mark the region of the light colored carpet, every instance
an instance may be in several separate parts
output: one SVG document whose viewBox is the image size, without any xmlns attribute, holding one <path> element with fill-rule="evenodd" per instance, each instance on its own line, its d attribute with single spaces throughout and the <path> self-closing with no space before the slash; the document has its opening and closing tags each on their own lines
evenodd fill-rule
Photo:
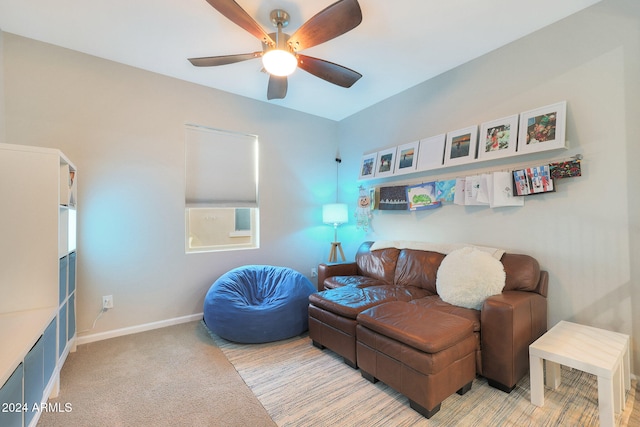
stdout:
<svg viewBox="0 0 640 427">
<path fill-rule="evenodd" d="M 509 395 L 490 387 L 482 377 L 474 381 L 471 391 L 462 396 L 454 394 L 443 402 L 440 411 L 428 420 L 411 409 L 406 398 L 380 382 L 373 384 L 361 377 L 360 373 L 344 364 L 342 359 L 329 350 L 320 350 L 312 346 L 310 339 L 306 336 L 273 343 L 246 345 L 232 343 L 212 334 L 214 340 L 234 366 L 277 424 L 281 426 L 440 426 L 599 426 L 597 399 L 597 377 L 582 372 L 563 368 L 561 385 L 558 390 L 545 389 L 545 406 L 540 408 L 530 404 L 528 376 L 523 379 Z M 632 389 L 627 395 L 627 404 L 624 412 L 616 417 L 617 426 L 633 425 L 629 420 L 636 402 L 635 380 Z"/>
<path fill-rule="evenodd" d="M 243 426 L 422 426 L 594 426 L 598 424 L 596 378 L 576 371 L 563 371 L 563 385 L 556 391 L 546 390 L 544 408 L 538 408 L 530 404 L 528 379 L 523 380 L 510 395 L 491 388 L 481 379 L 475 380 L 471 391 L 463 396 L 453 395 L 443 402 L 441 411 L 428 421 L 409 408 L 406 398 L 380 383 L 374 385 L 363 379 L 358 371 L 348 367 L 332 352 L 315 349 L 306 336 L 269 344 L 247 345 L 234 344 L 209 334 L 199 321 L 78 346 L 78 352 L 70 354 L 62 371 L 60 395 L 50 403 L 72 404 L 72 412 L 43 412 L 38 427 L 133 426 L 138 427 L 189 426 L 226 427 Z M 635 388 L 628 394 L 625 412 L 616 419 L 619 426 L 640 426 L 640 405 Z"/>
<path fill-rule="evenodd" d="M 183 324 L 78 346 L 77 352 L 70 354 L 62 370 L 60 395 L 52 403 L 71 404 L 71 412 L 44 412 L 37 426 L 46 427 L 158 427 L 191 426 L 214 427 L 276 426 L 263 407 L 213 341 L 200 321 Z"/>
</svg>

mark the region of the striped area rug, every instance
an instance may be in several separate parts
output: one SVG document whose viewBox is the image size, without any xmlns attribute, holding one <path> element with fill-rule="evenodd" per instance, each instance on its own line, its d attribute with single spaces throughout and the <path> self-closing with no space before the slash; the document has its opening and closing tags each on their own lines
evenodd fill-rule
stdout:
<svg viewBox="0 0 640 427">
<path fill-rule="evenodd" d="M 476 379 L 470 391 L 463 396 L 454 394 L 444 401 L 440 411 L 428 420 L 411 409 L 406 398 L 380 382 L 373 384 L 361 377 L 360 372 L 349 367 L 333 352 L 313 347 L 307 335 L 273 343 L 244 345 L 230 342 L 211 334 L 214 340 L 265 408 L 273 420 L 280 426 L 454 426 L 598 426 L 597 377 L 574 370 L 562 368 L 562 383 L 558 390 L 545 390 L 545 406 L 541 408 L 530 404 L 529 378 L 525 377 L 509 395 L 489 386 L 483 378 Z M 615 417 L 617 426 L 627 426 L 635 401 L 635 380 L 632 389 L 627 395 L 625 412 Z"/>
</svg>

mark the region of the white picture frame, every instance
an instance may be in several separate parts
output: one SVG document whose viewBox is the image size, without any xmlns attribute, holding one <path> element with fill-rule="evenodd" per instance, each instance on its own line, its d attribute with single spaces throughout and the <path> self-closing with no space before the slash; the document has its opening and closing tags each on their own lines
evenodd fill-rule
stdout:
<svg viewBox="0 0 640 427">
<path fill-rule="evenodd" d="M 363 155 L 361 161 L 360 165 L 359 180 L 373 179 L 375 175 L 375 171 L 377 164 L 377 152 L 372 153 Z"/>
<path fill-rule="evenodd" d="M 378 150 L 375 171 L 375 178 L 380 178 L 392 176 L 394 173 L 395 165 L 395 161 L 396 147 L 394 147 L 379 151 Z"/>
<path fill-rule="evenodd" d="M 519 114 L 509 116 L 486 122 L 481 124 L 478 145 L 478 160 L 486 160 L 506 157 L 514 155 L 516 153 L 518 133 L 518 124 Z"/>
<path fill-rule="evenodd" d="M 417 165 L 416 170 L 419 171 L 425 171 L 435 169 L 443 166 L 444 155 L 446 136 L 444 133 L 439 135 L 434 136 L 420 140 L 419 144 Z"/>
<path fill-rule="evenodd" d="M 517 153 L 531 153 L 563 148 L 566 148 L 565 134 L 566 132 L 566 101 L 560 102 L 520 113 Z"/>
<path fill-rule="evenodd" d="M 447 133 L 444 160 L 444 166 L 450 166 L 470 163 L 475 160 L 478 131 L 478 125 L 473 125 L 468 127 L 453 131 Z"/>
<path fill-rule="evenodd" d="M 416 167 L 418 158 L 419 144 L 419 140 L 405 144 L 399 145 L 396 150 L 395 168 L 394 175 L 403 175 L 409 173 L 416 172 Z"/>
</svg>

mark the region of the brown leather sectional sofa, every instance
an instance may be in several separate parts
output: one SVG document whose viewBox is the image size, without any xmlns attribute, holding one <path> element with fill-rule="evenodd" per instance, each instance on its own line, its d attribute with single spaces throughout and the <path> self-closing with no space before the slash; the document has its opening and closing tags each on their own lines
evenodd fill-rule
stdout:
<svg viewBox="0 0 640 427">
<path fill-rule="evenodd" d="M 318 293 L 310 296 L 309 313 L 309 335 L 316 347 L 330 349 L 342 356 L 345 362 L 355 368 L 360 367 L 362 376 L 374 382 L 379 379 L 408 397 L 412 408 L 429 417 L 439 410 L 441 401 L 455 391 L 461 394 L 467 391 L 476 375 L 484 376 L 492 386 L 509 393 L 529 369 L 528 346 L 547 330 L 547 301 L 548 273 L 540 270 L 538 261 L 527 255 L 505 253 L 500 259 L 506 274 L 505 286 L 502 293 L 485 299 L 481 311 L 447 304 L 437 295 L 436 282 L 438 269 L 445 255 L 436 251 L 389 247 L 371 251 L 372 242 L 365 242 L 360 246 L 354 263 L 320 264 L 318 271 Z"/>
</svg>

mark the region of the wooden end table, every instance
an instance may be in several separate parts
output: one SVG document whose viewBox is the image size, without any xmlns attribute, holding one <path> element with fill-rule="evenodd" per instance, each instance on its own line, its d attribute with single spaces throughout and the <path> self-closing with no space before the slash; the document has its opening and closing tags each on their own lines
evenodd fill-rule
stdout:
<svg viewBox="0 0 640 427">
<path fill-rule="evenodd" d="M 529 346 L 530 364 L 531 403 L 538 406 L 544 406 L 544 381 L 549 388 L 556 389 L 561 383 L 561 365 L 580 370 L 597 376 L 598 390 L 599 418 L 601 426 L 615 426 L 614 414 L 623 411 L 625 402 L 625 390 L 630 390 L 630 369 L 629 336 L 627 335 L 565 321 L 561 321 Z M 546 361 L 546 381 L 543 380 L 543 361 Z"/>
</svg>

